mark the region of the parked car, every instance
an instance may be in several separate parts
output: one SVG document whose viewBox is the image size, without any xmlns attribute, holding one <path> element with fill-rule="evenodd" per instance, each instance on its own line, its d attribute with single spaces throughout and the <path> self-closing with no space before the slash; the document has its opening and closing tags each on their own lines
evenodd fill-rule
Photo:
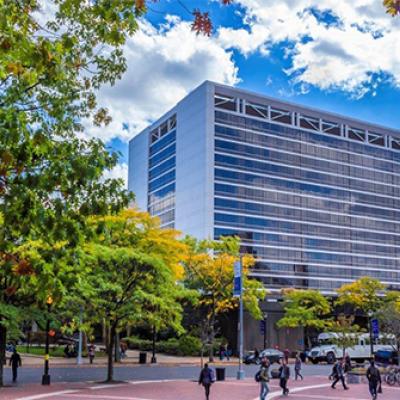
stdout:
<svg viewBox="0 0 400 400">
<path fill-rule="evenodd" d="M 262 358 L 266 357 L 269 361 L 272 364 L 278 362 L 284 358 L 284 354 L 280 351 L 275 349 L 269 348 L 271 349 L 266 349 L 260 352 L 259 356 L 257 357 L 256 358 L 254 352 L 251 352 L 246 355 L 243 360 L 245 364 L 258 364 L 260 363 Z"/>
<path fill-rule="evenodd" d="M 397 352 L 393 350 L 378 350 L 375 354 L 375 361 L 378 363 L 386 365 L 398 365 L 399 356 Z"/>
</svg>

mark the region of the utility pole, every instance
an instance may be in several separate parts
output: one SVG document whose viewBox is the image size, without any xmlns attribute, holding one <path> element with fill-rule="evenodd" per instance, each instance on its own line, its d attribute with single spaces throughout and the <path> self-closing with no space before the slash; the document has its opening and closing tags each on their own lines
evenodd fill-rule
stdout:
<svg viewBox="0 0 400 400">
<path fill-rule="evenodd" d="M 82 330 L 83 310 L 81 305 L 80 310 L 80 319 L 79 336 L 78 351 L 77 360 L 77 364 L 80 365 L 81 365 L 83 361 L 82 358 L 82 345 L 83 337 Z"/>
<path fill-rule="evenodd" d="M 246 377 L 243 368 L 243 283 L 242 274 L 243 270 L 242 261 L 242 256 L 240 256 L 240 261 L 235 262 L 234 269 L 234 296 L 239 297 L 239 369 L 237 375 L 237 380 L 242 380 Z"/>
</svg>

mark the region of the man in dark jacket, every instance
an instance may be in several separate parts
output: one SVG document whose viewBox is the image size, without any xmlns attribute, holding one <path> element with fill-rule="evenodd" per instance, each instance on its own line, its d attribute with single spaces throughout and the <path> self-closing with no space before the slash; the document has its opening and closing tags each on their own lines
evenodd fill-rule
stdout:
<svg viewBox="0 0 400 400">
<path fill-rule="evenodd" d="M 21 358 L 17 351 L 15 347 L 12 356 L 11 355 L 9 364 L 12 368 L 13 382 L 16 382 L 17 378 L 17 374 L 18 366 L 19 368 L 22 364 Z"/>
<path fill-rule="evenodd" d="M 282 364 L 279 369 L 280 387 L 281 387 L 283 391 L 283 395 L 288 395 L 289 391 L 289 389 L 287 387 L 287 383 L 290 376 L 290 369 L 285 359 L 283 359 L 282 362 Z"/>
<path fill-rule="evenodd" d="M 200 373 L 198 383 L 204 386 L 205 390 L 206 400 L 209 400 L 210 390 L 211 386 L 214 381 L 214 374 L 213 370 L 209 367 L 207 363 L 206 363 Z"/>
<path fill-rule="evenodd" d="M 370 365 L 366 373 L 367 378 L 369 383 L 369 390 L 373 400 L 376 400 L 378 395 L 378 385 L 381 385 L 381 377 L 379 369 L 375 366 L 374 360 L 370 360 Z"/>
<path fill-rule="evenodd" d="M 343 386 L 344 390 L 348 390 L 348 388 L 346 385 L 344 377 L 344 364 L 343 360 L 339 360 L 334 364 L 332 375 L 333 381 L 332 386 L 331 384 L 332 389 L 336 389 L 336 385 L 339 381 L 340 380 Z"/>
</svg>

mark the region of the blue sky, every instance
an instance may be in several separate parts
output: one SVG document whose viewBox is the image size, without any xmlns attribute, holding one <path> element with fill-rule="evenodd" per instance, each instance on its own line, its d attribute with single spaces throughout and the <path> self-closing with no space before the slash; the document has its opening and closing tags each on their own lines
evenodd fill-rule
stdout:
<svg viewBox="0 0 400 400">
<path fill-rule="evenodd" d="M 122 81 L 113 88 L 105 88 L 99 95 L 100 104 L 108 106 L 114 122 L 108 127 L 100 130 L 93 129 L 90 134 L 100 137 L 112 148 L 121 152 L 120 167 L 114 172 L 114 176 L 126 176 L 128 158 L 127 141 L 149 123 L 161 115 L 201 82 L 208 79 L 262 93 L 282 99 L 351 116 L 395 128 L 400 128 L 400 33 L 400 19 L 387 16 L 379 0 L 251 0 L 237 0 L 232 6 L 221 6 L 219 1 L 181 1 L 190 9 L 209 10 L 215 27 L 213 36 L 209 38 L 197 36 L 190 31 L 191 14 L 175 0 L 162 0 L 157 4 L 149 3 L 151 8 L 140 24 L 140 30 L 126 45 L 128 70 Z"/>
</svg>

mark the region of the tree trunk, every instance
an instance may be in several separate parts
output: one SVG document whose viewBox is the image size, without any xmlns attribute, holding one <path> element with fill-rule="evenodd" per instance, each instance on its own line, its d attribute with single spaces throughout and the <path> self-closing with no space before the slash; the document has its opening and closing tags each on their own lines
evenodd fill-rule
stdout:
<svg viewBox="0 0 400 400">
<path fill-rule="evenodd" d="M 7 332 L 7 328 L 0 324 L 0 387 L 4 386 L 3 373 L 4 375 L 4 364 L 6 364 L 6 344 Z"/>
<path fill-rule="evenodd" d="M 116 327 L 115 324 L 112 324 L 110 329 L 108 341 L 108 356 L 107 377 L 107 382 L 112 382 L 113 380 L 113 371 L 114 373 L 113 366 L 113 361 L 114 363 L 113 355 L 114 343 L 116 331 Z"/>
</svg>

